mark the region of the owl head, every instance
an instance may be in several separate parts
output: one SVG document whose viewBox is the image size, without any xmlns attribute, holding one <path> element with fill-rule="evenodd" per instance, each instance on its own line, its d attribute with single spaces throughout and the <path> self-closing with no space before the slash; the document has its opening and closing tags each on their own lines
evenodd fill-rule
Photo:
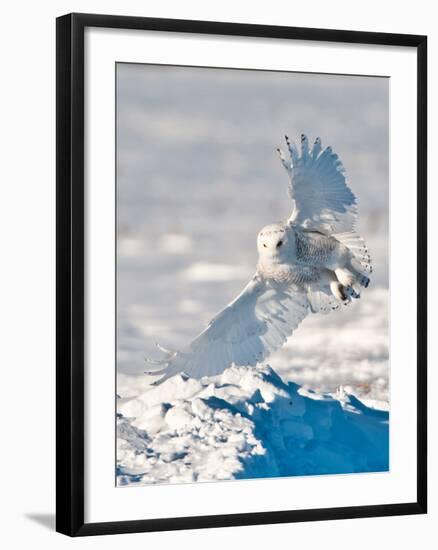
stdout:
<svg viewBox="0 0 438 550">
<path fill-rule="evenodd" d="M 292 255 L 292 244 L 290 231 L 287 231 L 285 226 L 280 223 L 276 223 L 264 227 L 259 233 L 257 239 L 257 247 L 260 258 L 286 260 Z"/>
</svg>

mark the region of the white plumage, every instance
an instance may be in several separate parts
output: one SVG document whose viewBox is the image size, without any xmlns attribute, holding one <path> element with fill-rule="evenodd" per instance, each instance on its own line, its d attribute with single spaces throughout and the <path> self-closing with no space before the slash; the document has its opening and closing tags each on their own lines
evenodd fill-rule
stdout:
<svg viewBox="0 0 438 550">
<path fill-rule="evenodd" d="M 159 361 L 147 360 L 162 367 L 149 373 L 162 376 L 155 384 L 160 383 L 179 372 L 195 378 L 220 374 L 230 365 L 256 365 L 284 344 L 308 313 L 326 313 L 360 297 L 359 286 L 368 286 L 371 269 L 370 256 L 363 240 L 354 230 L 357 213 L 356 199 L 347 184 L 342 163 L 329 147 L 322 151 L 321 141 L 318 137 L 310 150 L 306 136 L 302 135 L 300 153 L 295 145 L 286 138 L 290 159 L 278 148 L 281 160 L 289 175 L 289 194 L 293 202 L 293 211 L 287 222 L 269 225 L 261 230 L 257 239 L 259 258 L 255 275 L 236 299 L 215 316 L 206 329 L 183 350 L 174 352 L 160 348 L 166 355 Z"/>
<path fill-rule="evenodd" d="M 342 162 L 329 146 L 323 152 L 320 138 L 316 139 L 311 150 L 309 148 L 307 137 L 302 134 L 301 143 L 301 155 L 298 154 L 297 146 L 286 137 L 286 141 L 290 155 L 290 161 L 286 160 L 282 151 L 278 149 L 282 162 L 289 175 L 289 194 L 294 202 L 294 208 L 289 222 L 305 228 L 312 229 L 330 234 L 354 230 L 357 213 L 356 198 L 347 185 Z"/>
</svg>

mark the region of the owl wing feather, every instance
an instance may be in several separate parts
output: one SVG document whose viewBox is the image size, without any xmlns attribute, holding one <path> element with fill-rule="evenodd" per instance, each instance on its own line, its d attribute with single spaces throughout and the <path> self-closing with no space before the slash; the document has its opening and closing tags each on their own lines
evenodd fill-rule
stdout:
<svg viewBox="0 0 438 550">
<path fill-rule="evenodd" d="M 343 165 L 338 156 L 332 150 L 329 146 L 323 151 L 320 138 L 316 139 L 310 151 L 306 135 L 301 134 L 301 151 L 299 152 L 295 144 L 286 137 L 286 141 L 289 153 L 288 159 L 279 148 L 278 151 L 282 162 L 289 176 L 288 192 L 294 203 L 294 208 L 288 223 L 302 226 L 306 228 L 329 234 L 354 230 L 357 214 L 356 197 L 348 186 Z"/>
<path fill-rule="evenodd" d="M 171 352 L 161 361 L 155 362 L 165 366 L 159 370 L 149 371 L 148 374 L 163 376 L 153 384 L 160 384 L 177 373 L 183 373 L 194 378 L 217 375 L 221 373 L 233 363 L 240 366 L 249 365 L 253 366 L 262 361 L 273 351 L 280 348 L 309 312 L 309 303 L 306 291 L 296 285 L 280 284 L 267 280 L 257 273 L 255 275 L 237 298 L 216 315 L 203 332 L 192 341 L 188 347 L 180 352 Z"/>
</svg>

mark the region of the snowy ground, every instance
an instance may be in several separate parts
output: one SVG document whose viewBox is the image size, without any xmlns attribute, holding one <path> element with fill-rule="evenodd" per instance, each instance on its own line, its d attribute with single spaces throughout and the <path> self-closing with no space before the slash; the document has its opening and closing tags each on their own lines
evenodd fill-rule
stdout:
<svg viewBox="0 0 438 550">
<path fill-rule="evenodd" d="M 290 382 L 286 384 L 269 366 L 256 368 L 231 367 L 220 376 L 199 381 L 178 375 L 157 387 L 150 387 L 137 393 L 141 387 L 132 376 L 123 377 L 120 384 L 123 397 L 118 399 L 118 414 L 117 481 L 119 486 L 137 484 L 190 482 L 267 477 L 386 471 L 388 467 L 388 412 L 367 406 L 341 388 L 336 395 L 315 393 Z"/>
<path fill-rule="evenodd" d="M 170 447 L 178 442 L 173 436 L 161 438 L 161 430 L 175 429 L 167 423 L 175 413 L 165 410 L 169 403 L 183 399 L 181 407 L 194 418 L 200 418 L 195 409 L 205 392 L 196 381 L 189 403 L 184 402 L 184 388 L 193 383 L 179 381 L 182 397 L 168 385 L 169 398 L 150 389 L 148 377 L 143 376 L 145 356 L 157 355 L 155 341 L 170 349 L 180 349 L 202 330 L 212 317 L 238 294 L 254 272 L 257 259 L 255 237 L 262 226 L 289 217 L 291 205 L 286 193 L 286 175 L 274 151 L 285 132 L 296 139 L 304 130 L 312 140 L 318 135 L 340 155 L 359 205 L 359 232 L 364 236 L 372 253 L 374 270 L 372 284 L 352 306 L 325 316 L 309 315 L 283 348 L 269 358 L 269 363 L 286 383 L 290 381 L 317 392 L 336 394 L 339 387 L 367 402 L 389 409 L 388 274 L 388 79 L 379 78 L 292 74 L 118 65 L 117 270 L 117 359 L 119 411 L 125 419 L 118 420 L 130 443 L 119 447 L 118 456 L 125 472 L 139 472 L 159 456 L 161 441 Z M 260 438 L 260 419 L 241 413 L 242 433 L 248 433 L 249 448 L 238 452 L 235 472 L 248 472 L 248 458 L 268 444 Z M 185 459 L 168 451 L 175 459 L 158 469 L 163 481 L 191 475 L 170 472 L 181 467 Z M 207 404 L 213 414 L 237 420 L 229 405 L 221 412 Z M 309 411 L 319 402 L 343 408 L 329 397 L 317 402 L 313 393 Z M 144 418 L 146 408 L 152 416 L 150 422 L 162 426 L 154 432 Z M 246 408 L 252 397 L 244 388 L 245 396 L 240 407 Z M 223 398 L 234 407 L 237 393 Z M 195 450 L 191 445 L 186 461 L 194 460 Z M 296 401 L 295 385 L 287 389 Z M 124 476 L 118 479 L 132 482 L 137 478 Z M 353 418 L 377 418 L 363 413 Z M 269 450 L 256 463 L 273 455 Z M 137 443 L 146 453 L 136 454 Z M 204 472 L 202 478 L 218 474 Z M 148 410 L 156 401 L 157 409 Z"/>
</svg>

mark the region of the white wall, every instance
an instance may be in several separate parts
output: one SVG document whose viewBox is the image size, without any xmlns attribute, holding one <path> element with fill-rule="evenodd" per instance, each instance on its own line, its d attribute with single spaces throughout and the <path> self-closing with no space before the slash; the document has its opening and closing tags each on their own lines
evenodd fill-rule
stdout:
<svg viewBox="0 0 438 550">
<path fill-rule="evenodd" d="M 431 466 L 430 485 L 430 514 L 426 516 L 225 529 L 210 531 L 130 535 L 73 541 L 53 532 L 44 524 L 53 524 L 54 500 L 54 403 L 55 257 L 55 17 L 70 11 L 212 20 L 425 34 L 429 34 L 430 106 L 430 205 L 438 198 L 435 184 L 438 174 L 432 155 L 438 144 L 433 124 L 436 120 L 438 89 L 436 15 L 432 12 L 434 3 L 422 0 L 406 4 L 369 0 L 365 2 L 310 0 L 306 2 L 252 2 L 241 0 L 214 2 L 163 0 L 159 3 L 108 0 L 104 3 L 95 0 L 81 1 L 60 0 L 49 4 L 18 1 L 5 4 L 2 9 L 0 106 L 1 112 L 2 149 L 0 207 L 2 253 L 1 286 L 2 379 L 0 404 L 2 433 L 0 458 L 2 479 L 0 490 L 2 505 L 0 540 L 9 539 L 7 549 L 29 544 L 46 548 L 63 548 L 73 544 L 110 549 L 118 544 L 157 544 L 161 547 L 234 548 L 241 544 L 264 548 L 278 544 L 333 548 L 353 545 L 355 549 L 418 546 L 434 535 L 438 518 L 437 476 Z M 430 465 L 436 463 L 438 456 L 435 433 L 438 410 L 435 399 L 430 401 Z M 431 341 L 430 365 L 434 365 L 437 355 L 437 345 Z M 438 383 L 437 370 L 430 369 L 430 389 Z M 436 215 L 430 226 L 431 239 L 438 229 Z M 436 258 L 430 258 L 431 280 L 437 266 Z M 436 301 L 431 292 L 431 312 Z"/>
</svg>

